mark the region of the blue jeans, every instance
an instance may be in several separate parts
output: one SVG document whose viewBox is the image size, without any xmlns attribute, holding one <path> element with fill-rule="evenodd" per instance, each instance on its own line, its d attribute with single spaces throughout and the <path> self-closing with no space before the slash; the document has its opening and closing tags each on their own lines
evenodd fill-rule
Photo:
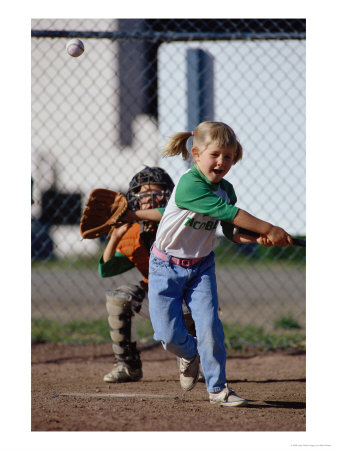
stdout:
<svg viewBox="0 0 337 450">
<path fill-rule="evenodd" d="M 226 354 L 223 327 L 218 315 L 218 302 L 215 272 L 214 252 L 192 266 L 187 268 L 159 259 L 151 251 L 149 269 L 149 309 L 151 321 L 154 329 L 154 339 L 162 342 L 164 348 L 179 357 L 191 359 L 199 352 L 201 363 L 205 377 L 207 391 L 213 393 L 221 391 L 226 383 L 225 367 L 226 363 Z M 188 333 L 185 324 L 182 311 L 183 298 L 190 310 L 195 323 L 197 339 Z"/>
</svg>

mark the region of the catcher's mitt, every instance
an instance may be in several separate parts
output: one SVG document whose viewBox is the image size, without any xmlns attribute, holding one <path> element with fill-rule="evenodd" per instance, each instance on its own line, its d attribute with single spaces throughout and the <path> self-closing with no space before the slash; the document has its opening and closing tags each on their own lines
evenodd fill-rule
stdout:
<svg viewBox="0 0 337 450">
<path fill-rule="evenodd" d="M 90 194 L 81 218 L 80 225 L 80 232 L 83 239 L 93 239 L 110 232 L 112 227 L 116 224 L 118 220 L 125 212 L 128 206 L 126 197 L 120 193 L 105 189 L 95 189 Z"/>
</svg>

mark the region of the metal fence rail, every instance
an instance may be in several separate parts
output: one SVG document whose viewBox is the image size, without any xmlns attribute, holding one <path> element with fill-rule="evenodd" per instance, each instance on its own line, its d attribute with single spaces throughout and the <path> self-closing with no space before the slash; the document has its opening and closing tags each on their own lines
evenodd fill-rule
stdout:
<svg viewBox="0 0 337 450">
<path fill-rule="evenodd" d="M 164 167 L 175 181 L 188 166 L 179 158 L 161 160 L 160 152 L 168 137 L 178 131 L 193 129 L 201 120 L 220 120 L 230 124 L 237 134 L 244 150 L 243 160 L 233 168 L 228 178 L 235 188 L 239 206 L 260 217 L 283 227 L 295 236 L 305 236 L 305 20 L 267 19 L 227 20 L 213 19 L 113 19 L 33 19 L 31 36 L 32 116 L 32 308 L 32 317 L 65 320 L 106 317 L 104 290 L 138 277 L 136 270 L 110 279 L 98 278 L 97 264 L 104 247 L 103 240 L 81 241 L 79 231 L 80 215 L 89 192 L 97 186 L 125 192 L 132 175 L 146 165 Z M 280 316 L 292 316 L 300 325 L 305 326 L 305 249 L 259 248 L 255 245 L 241 246 L 227 242 L 219 233 L 216 250 L 218 287 L 223 319 L 228 322 L 271 326 Z M 76 59 L 65 52 L 66 41 L 74 37 L 81 38 L 85 46 L 85 53 Z"/>
</svg>

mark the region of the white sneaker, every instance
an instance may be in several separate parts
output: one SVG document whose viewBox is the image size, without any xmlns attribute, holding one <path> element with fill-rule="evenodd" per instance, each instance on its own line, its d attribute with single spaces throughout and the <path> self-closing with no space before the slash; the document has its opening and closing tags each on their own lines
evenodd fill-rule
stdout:
<svg viewBox="0 0 337 450">
<path fill-rule="evenodd" d="M 188 391 L 192 389 L 198 381 L 199 375 L 199 370 L 200 358 L 198 353 L 192 361 L 187 361 L 180 357 L 180 368 L 179 366 L 180 374 L 180 384 L 183 390 Z"/>
<path fill-rule="evenodd" d="M 119 363 L 114 364 L 113 369 L 107 374 L 103 378 L 104 381 L 108 383 L 121 383 L 126 382 L 139 381 L 143 376 L 141 368 L 132 369 L 131 367 L 121 362 L 117 362 Z"/>
<path fill-rule="evenodd" d="M 210 404 L 211 403 L 215 403 L 224 406 L 242 406 L 248 404 L 247 400 L 246 400 L 242 398 L 238 395 L 229 387 L 227 383 L 226 384 L 223 390 L 217 393 L 209 393 Z"/>
<path fill-rule="evenodd" d="M 202 369 L 200 365 L 199 370 L 198 382 L 205 383 L 205 377 Z M 181 358 L 177 357 L 176 360 L 178 368 L 179 370 L 180 368 L 180 359 Z"/>
</svg>

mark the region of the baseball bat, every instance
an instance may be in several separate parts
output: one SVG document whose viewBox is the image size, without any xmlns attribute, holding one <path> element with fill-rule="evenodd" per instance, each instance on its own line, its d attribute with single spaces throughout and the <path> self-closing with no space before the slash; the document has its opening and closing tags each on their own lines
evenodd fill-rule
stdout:
<svg viewBox="0 0 337 450">
<path fill-rule="evenodd" d="M 246 229 L 240 228 L 235 228 L 234 231 L 234 235 L 237 234 L 245 234 L 250 236 L 259 237 L 260 235 L 260 234 Z M 306 240 L 302 239 L 294 238 L 292 237 L 294 247 L 295 246 L 306 247 Z"/>
</svg>

